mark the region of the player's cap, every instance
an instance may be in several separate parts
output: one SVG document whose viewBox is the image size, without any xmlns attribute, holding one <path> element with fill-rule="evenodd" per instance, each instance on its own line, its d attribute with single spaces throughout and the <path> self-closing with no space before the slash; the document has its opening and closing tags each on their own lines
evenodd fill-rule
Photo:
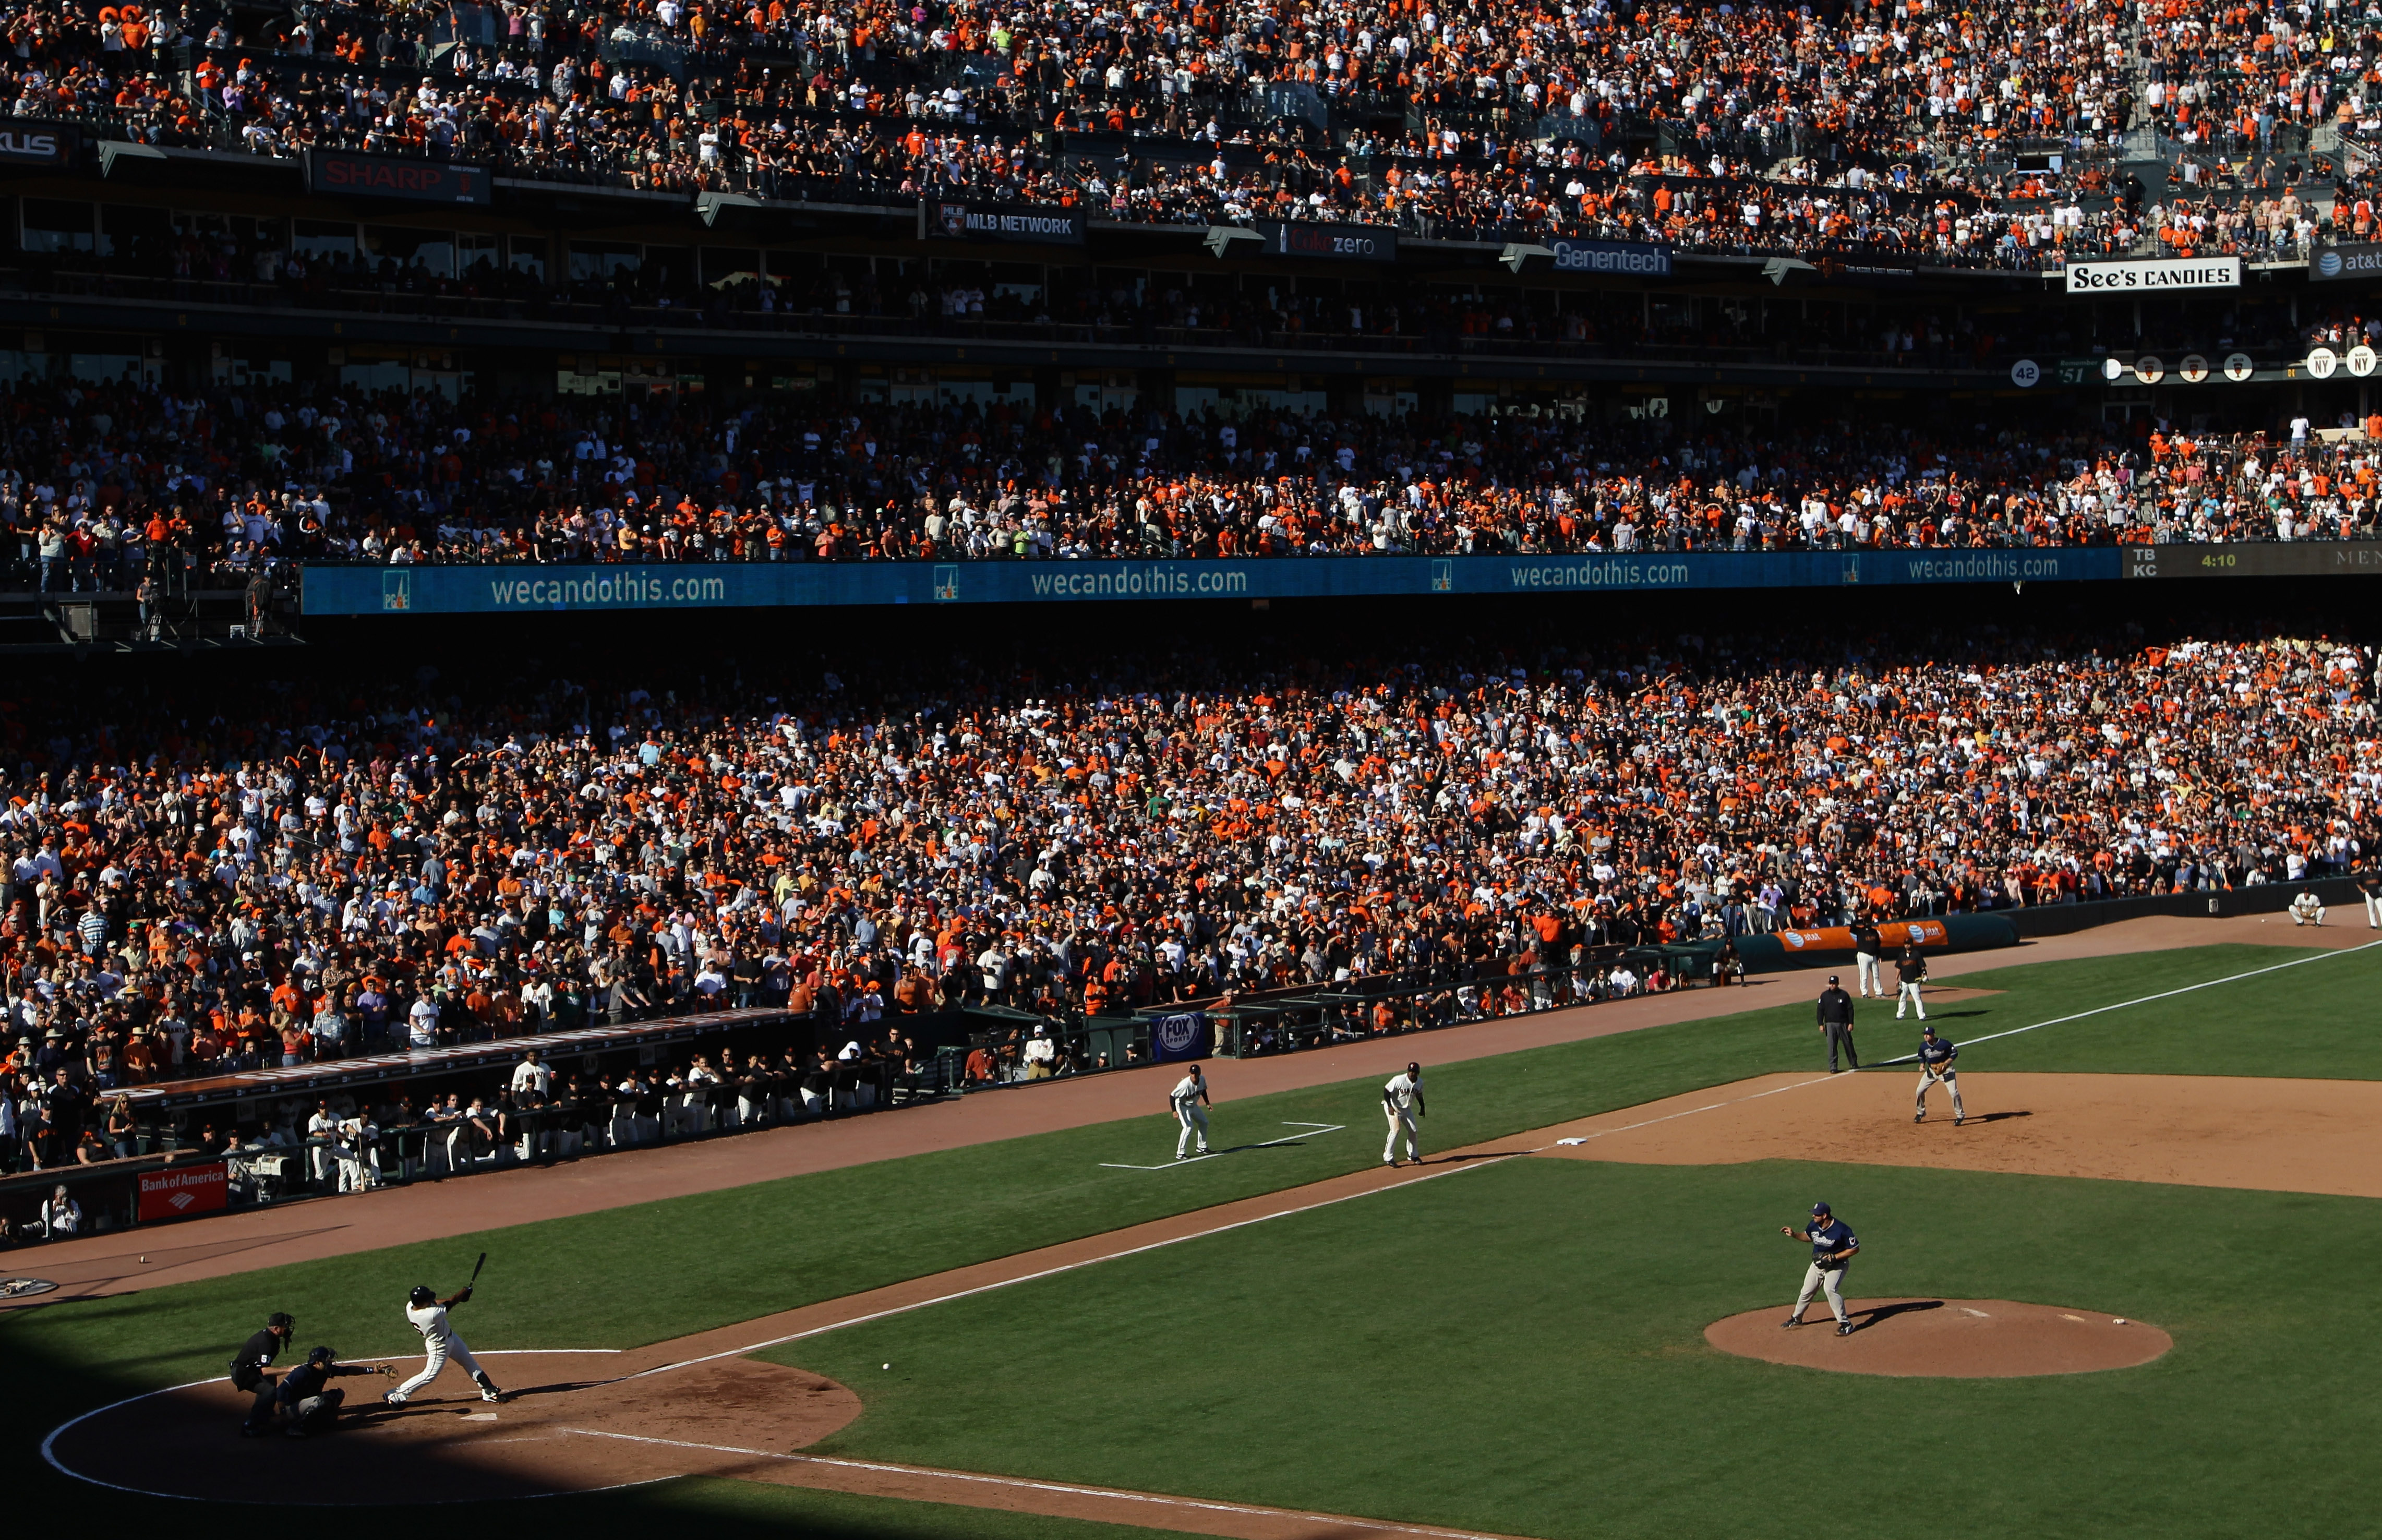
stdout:
<svg viewBox="0 0 2382 1540">
<path fill-rule="evenodd" d="M 1813 1203 L 1811 1213 L 1814 1215 L 1821 1215 L 1832 1214 L 1830 1207 L 1825 1201 Z"/>
<path fill-rule="evenodd" d="M 1935 1030 L 1932 1023 L 1922 1022 L 1922 1035 L 1929 1037 L 1935 1037 Z"/>
<path fill-rule="evenodd" d="M 1828 983 L 1832 986 L 1838 985 L 1840 977 L 1832 975 L 1828 979 Z"/>
<path fill-rule="evenodd" d="M 1406 1067 L 1406 1072 L 1411 1076 L 1418 1077 L 1420 1070 L 1419 1062 L 1410 1062 Z"/>
</svg>

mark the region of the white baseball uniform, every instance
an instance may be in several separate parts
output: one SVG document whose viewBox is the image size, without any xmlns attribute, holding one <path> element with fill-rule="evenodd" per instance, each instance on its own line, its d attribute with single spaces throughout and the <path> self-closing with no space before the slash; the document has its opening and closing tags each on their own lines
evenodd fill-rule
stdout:
<svg viewBox="0 0 2382 1540">
<path fill-rule="evenodd" d="M 1384 1084 L 1384 1111 L 1389 1126 L 1383 1158 L 1384 1164 L 1394 1164 L 1401 1130 L 1405 1137 L 1407 1160 L 1419 1161 L 1419 1140 L 1417 1105 L 1422 1089 L 1419 1076 L 1411 1078 L 1402 1070 Z"/>
<path fill-rule="evenodd" d="M 405 1312 L 408 1322 L 424 1337 L 428 1358 L 424 1369 L 391 1393 L 392 1398 L 402 1401 L 436 1378 L 451 1357 L 475 1381 L 484 1373 L 460 1336 L 453 1329 L 445 1307 L 435 1304 L 419 1308 L 409 1304 Z"/>
<path fill-rule="evenodd" d="M 1170 1094 L 1174 1112 L 1180 1127 L 1176 1153 L 1176 1159 L 1183 1159 L 1189 1151 L 1196 1132 L 1197 1154 L 1209 1154 L 1209 1118 L 1199 1098 L 1205 1086 L 1202 1080 L 1187 1073 L 1174 1086 Z"/>
</svg>

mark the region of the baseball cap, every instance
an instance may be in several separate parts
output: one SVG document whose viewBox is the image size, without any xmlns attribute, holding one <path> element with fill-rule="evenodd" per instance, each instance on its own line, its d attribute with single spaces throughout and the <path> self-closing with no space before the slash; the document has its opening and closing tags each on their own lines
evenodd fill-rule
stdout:
<svg viewBox="0 0 2382 1540">
<path fill-rule="evenodd" d="M 1832 986 L 1839 983 L 1839 976 L 1830 975 L 1827 982 Z"/>
<path fill-rule="evenodd" d="M 1826 1214 L 1832 1212 L 1828 1203 L 1823 1202 L 1816 1202 L 1812 1205 L 1811 1212 L 1813 1215 Z"/>
</svg>

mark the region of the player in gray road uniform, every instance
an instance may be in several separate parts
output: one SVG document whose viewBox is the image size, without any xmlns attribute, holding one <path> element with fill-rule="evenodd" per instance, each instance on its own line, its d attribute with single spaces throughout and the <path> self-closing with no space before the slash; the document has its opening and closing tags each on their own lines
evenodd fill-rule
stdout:
<svg viewBox="0 0 2382 1540">
<path fill-rule="evenodd" d="M 1956 1072 L 1951 1066 L 1958 1054 L 1957 1046 L 1947 1040 L 1938 1038 L 1933 1026 L 1924 1026 L 1922 1040 L 1916 1055 L 1922 1067 L 1922 1077 L 1917 1091 L 1914 1123 L 1924 1121 L 1927 1115 L 1926 1097 L 1930 1089 L 1939 1082 L 1948 1088 L 1957 1127 L 1965 1121 L 1965 1114 Z"/>
<path fill-rule="evenodd" d="M 1802 1325 L 1802 1313 L 1816 1293 L 1823 1289 L 1837 1324 L 1837 1336 L 1848 1336 L 1853 1331 L 1841 1293 L 1841 1285 L 1848 1262 L 1860 1248 L 1858 1238 L 1846 1224 L 1834 1218 L 1827 1202 L 1814 1203 L 1809 1231 L 1799 1231 L 1789 1226 L 1782 1227 L 1782 1233 L 1796 1240 L 1811 1243 L 1812 1257 L 1792 1314 L 1781 1324 L 1790 1329 Z"/>
</svg>

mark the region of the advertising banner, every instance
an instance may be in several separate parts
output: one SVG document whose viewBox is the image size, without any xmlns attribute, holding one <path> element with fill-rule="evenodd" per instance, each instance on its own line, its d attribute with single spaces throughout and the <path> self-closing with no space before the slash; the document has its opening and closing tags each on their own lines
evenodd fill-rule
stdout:
<svg viewBox="0 0 2382 1540">
<path fill-rule="evenodd" d="M 1947 930 L 1941 920 L 1920 919 L 1904 922 L 1892 922 L 1878 927 L 1882 943 L 1889 952 L 1897 952 L 1906 945 L 1915 945 L 1924 949 L 1944 947 L 1948 944 Z M 1774 935 L 1789 954 L 1809 951 L 1851 951 L 1854 947 L 1853 930 L 1848 927 L 1828 927 L 1811 930 L 1780 930 Z"/>
<path fill-rule="evenodd" d="M 2243 265 L 2239 255 L 2191 258 L 2096 261 L 2069 261 L 2065 269 L 2067 294 L 2135 294 L 2192 289 L 2240 288 Z"/>
<path fill-rule="evenodd" d="M 1394 228 L 1358 225 L 1258 220 L 1252 224 L 1263 239 L 1265 254 L 1353 262 L 1389 263 L 1397 260 L 1398 232 Z"/>
<path fill-rule="evenodd" d="M 1202 1060 L 1210 1057 L 1213 1037 L 1207 1013 L 1195 1011 L 1153 1018 L 1150 1024 L 1152 1054 L 1154 1062 Z"/>
<path fill-rule="evenodd" d="M 2320 282 L 2382 277 L 2382 243 L 2349 243 L 2318 250 L 2310 260 L 2308 275 L 2311 281 Z"/>
<path fill-rule="evenodd" d="M 136 1222 L 146 1223 L 226 1209 L 228 1200 L 227 1168 L 225 1162 L 217 1161 L 199 1164 L 176 1166 L 139 1175 Z"/>
<path fill-rule="evenodd" d="M 1671 249 L 1652 243 L 1554 239 L 1546 242 L 1554 254 L 1553 268 L 1557 272 L 1658 277 L 1671 277 L 1673 271 Z"/>
<path fill-rule="evenodd" d="M 79 141 L 75 129 L 57 124 L 18 120 L 0 129 L 0 165 L 21 168 L 64 166 L 68 162 Z"/>
<path fill-rule="evenodd" d="M 470 165 L 312 149 L 306 158 L 307 188 L 313 194 L 356 196 L 411 202 L 486 205 L 492 201 L 492 177 L 485 168 Z"/>
<path fill-rule="evenodd" d="M 1034 203 L 991 204 L 942 203 L 920 203 L 920 239 L 949 239 L 1041 244 L 1085 244 L 1088 218 L 1084 209 Z"/>
<path fill-rule="evenodd" d="M 2104 547 L 1968 550 L 1620 553 L 1580 555 L 1325 557 L 1241 561 L 690 563 L 675 564 L 305 566 L 302 611 L 308 615 L 425 615 L 930 604 L 1033 604 L 1220 598 L 1234 600 L 1437 594 L 1519 595 L 1729 588 L 1902 586 L 1983 583 L 2106 581 L 2119 575 L 2119 548 Z"/>
</svg>

